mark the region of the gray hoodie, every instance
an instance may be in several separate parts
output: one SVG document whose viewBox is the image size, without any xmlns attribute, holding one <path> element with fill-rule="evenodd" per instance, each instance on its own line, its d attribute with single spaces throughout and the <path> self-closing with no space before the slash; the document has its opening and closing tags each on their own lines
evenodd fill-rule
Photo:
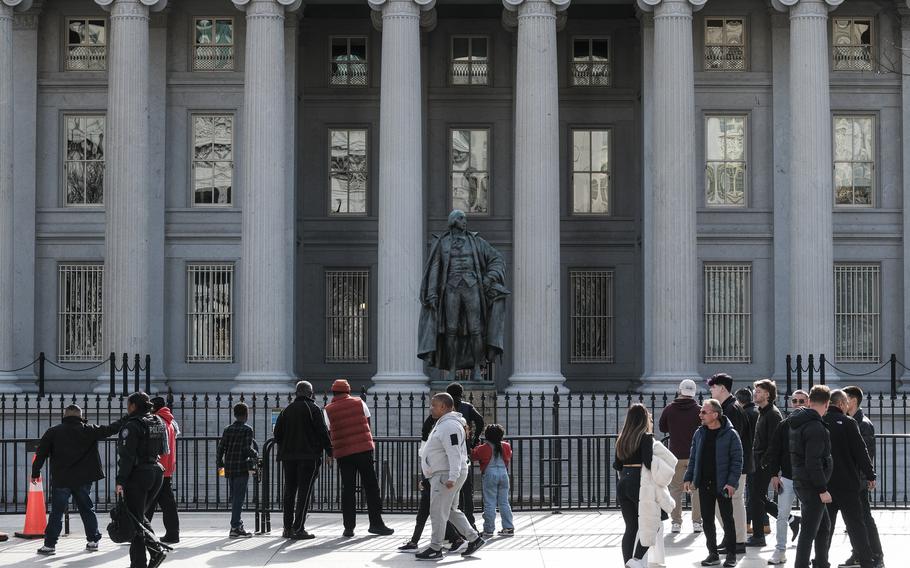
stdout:
<svg viewBox="0 0 910 568">
<path fill-rule="evenodd" d="M 467 448 L 465 444 L 465 432 L 466 422 L 460 413 L 452 411 L 442 416 L 437 422 L 420 452 L 422 470 L 425 477 L 429 478 L 435 474 L 448 472 L 447 481 L 456 481 L 468 467 Z"/>
</svg>

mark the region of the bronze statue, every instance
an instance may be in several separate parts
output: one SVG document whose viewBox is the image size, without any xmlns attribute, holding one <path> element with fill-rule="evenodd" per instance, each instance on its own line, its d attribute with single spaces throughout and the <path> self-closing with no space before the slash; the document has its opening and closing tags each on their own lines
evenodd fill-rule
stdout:
<svg viewBox="0 0 910 568">
<path fill-rule="evenodd" d="M 441 236 L 435 235 L 424 271 L 420 294 L 422 308 L 418 333 L 418 356 L 432 367 L 445 370 L 472 369 L 472 380 L 480 380 L 481 365 L 502 355 L 505 318 L 505 297 L 511 293 L 505 286 L 505 263 L 500 253 L 476 233 L 467 231 L 467 221 L 464 211 L 453 209 L 448 218 L 449 230 Z"/>
</svg>

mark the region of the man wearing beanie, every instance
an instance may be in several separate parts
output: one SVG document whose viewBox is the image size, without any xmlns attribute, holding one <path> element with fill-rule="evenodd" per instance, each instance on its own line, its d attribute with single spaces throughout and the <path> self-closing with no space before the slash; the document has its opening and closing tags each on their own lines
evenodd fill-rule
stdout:
<svg viewBox="0 0 910 568">
<path fill-rule="evenodd" d="M 701 407 L 694 399 L 697 389 L 695 382 L 689 378 L 680 382 L 678 390 L 679 396 L 662 411 L 659 421 L 659 428 L 661 432 L 669 434 L 669 449 L 678 460 L 674 475 L 669 486 L 670 493 L 676 504 L 671 514 L 672 532 L 680 533 L 682 524 L 682 512 L 683 478 L 688 466 L 692 441 L 695 432 L 701 425 L 700 413 Z M 702 521 L 698 492 L 691 493 L 693 533 L 702 533 Z"/>
<path fill-rule="evenodd" d="M 325 408 L 325 420 L 330 433 L 333 455 L 341 472 L 342 484 L 342 508 L 345 537 L 353 537 L 356 520 L 355 497 L 355 475 L 359 474 L 367 502 L 369 519 L 368 533 L 380 535 L 391 535 L 394 531 L 385 525 L 382 518 L 380 489 L 378 483 L 374 465 L 373 452 L 375 448 L 369 424 L 370 412 L 364 400 L 351 396 L 351 387 L 346 379 L 337 379 L 332 386 L 333 399 Z"/>
</svg>

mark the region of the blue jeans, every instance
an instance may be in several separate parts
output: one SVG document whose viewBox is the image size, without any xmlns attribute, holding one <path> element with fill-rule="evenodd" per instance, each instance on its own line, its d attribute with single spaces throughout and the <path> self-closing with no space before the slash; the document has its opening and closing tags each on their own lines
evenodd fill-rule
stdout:
<svg viewBox="0 0 910 568">
<path fill-rule="evenodd" d="M 232 509 L 231 520 L 230 522 L 231 528 L 239 528 L 243 526 L 241 515 L 242 509 L 247 493 L 247 488 L 249 479 L 249 475 L 243 475 L 230 478 L 230 482 Z"/>
<path fill-rule="evenodd" d="M 492 533 L 495 529 L 495 521 L 497 505 L 500 512 L 503 528 L 514 529 L 512 512 L 509 501 L 510 484 L 508 470 L 502 465 L 497 466 L 491 463 L 484 473 L 482 479 L 483 501 L 483 532 Z"/>
<path fill-rule="evenodd" d="M 781 476 L 782 491 L 778 496 L 778 511 L 776 533 L 776 549 L 780 551 L 786 551 L 787 547 L 788 529 L 788 522 L 791 510 L 796 499 L 796 495 L 794 485 L 792 480 Z"/>
<path fill-rule="evenodd" d="M 45 546 L 55 547 L 62 529 L 62 520 L 70 501 L 71 496 L 77 507 L 85 529 L 87 541 L 92 542 L 97 542 L 102 538 L 98 528 L 98 521 L 96 516 L 93 502 L 90 495 L 92 484 L 87 484 L 82 486 L 70 488 L 66 487 L 53 487 L 52 492 L 52 500 L 51 509 L 45 533 Z"/>
</svg>

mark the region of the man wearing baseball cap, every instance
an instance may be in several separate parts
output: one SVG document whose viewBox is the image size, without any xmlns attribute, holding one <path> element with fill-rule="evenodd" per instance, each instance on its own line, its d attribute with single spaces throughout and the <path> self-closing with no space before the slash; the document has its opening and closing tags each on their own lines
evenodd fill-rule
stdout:
<svg viewBox="0 0 910 568">
<path fill-rule="evenodd" d="M 333 451 L 333 455 L 340 470 L 342 481 L 342 508 L 345 537 L 353 537 L 356 523 L 355 492 L 355 476 L 359 474 L 367 502 L 369 521 L 368 533 L 380 535 L 391 535 L 395 531 L 384 524 L 382 517 L 380 490 L 375 471 L 373 454 L 375 448 L 369 424 L 370 412 L 365 402 L 360 398 L 351 396 L 351 387 L 346 379 L 337 379 L 332 386 L 333 400 L 324 408 L 326 424 L 329 430 Z"/>
<path fill-rule="evenodd" d="M 690 379 L 684 379 L 679 385 L 677 398 L 664 408 L 660 415 L 659 424 L 660 431 L 669 434 L 669 449 L 678 460 L 673 478 L 669 486 L 670 493 L 676 504 L 671 514 L 672 532 L 680 533 L 682 524 L 682 512 L 683 478 L 688 466 L 692 441 L 695 432 L 701 424 L 699 413 L 702 407 L 694 400 L 697 390 L 696 383 Z M 698 533 L 702 532 L 702 522 L 699 498 L 697 491 L 691 494 L 693 532 Z"/>
</svg>

